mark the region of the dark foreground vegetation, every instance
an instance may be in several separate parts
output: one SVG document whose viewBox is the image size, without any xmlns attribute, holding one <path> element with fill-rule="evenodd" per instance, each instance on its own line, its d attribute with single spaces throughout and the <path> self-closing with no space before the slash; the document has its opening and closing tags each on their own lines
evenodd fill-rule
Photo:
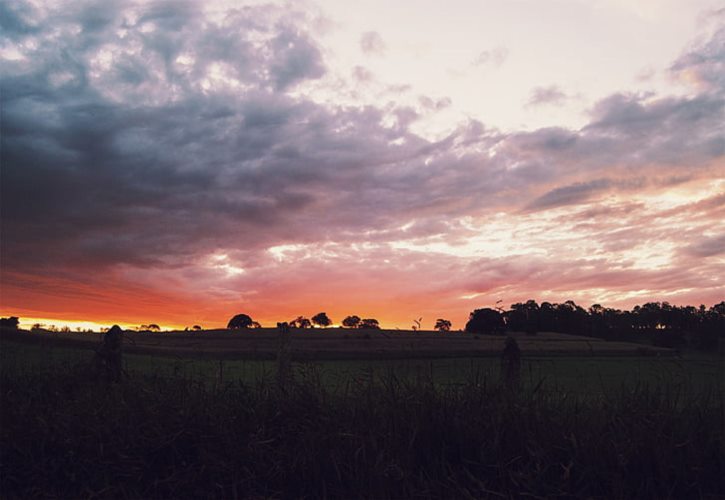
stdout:
<svg viewBox="0 0 725 500">
<path fill-rule="evenodd" d="M 63 498 L 293 498 L 302 497 L 389 498 L 422 497 L 486 498 L 545 497 L 610 498 L 708 498 L 725 494 L 723 482 L 723 396 L 717 387 L 693 395 L 665 387 L 629 386 L 600 397 L 580 398 L 564 392 L 544 392 L 537 385 L 521 391 L 473 374 L 464 384 L 445 389 L 421 379 L 410 383 L 392 375 L 376 382 L 354 381 L 333 390 L 322 384 L 313 369 L 284 384 L 199 381 L 183 377 L 164 377 L 132 372 L 116 384 L 90 377 L 87 365 L 31 371 L 1 370 L 0 482 L 2 498 L 58 497 Z"/>
</svg>

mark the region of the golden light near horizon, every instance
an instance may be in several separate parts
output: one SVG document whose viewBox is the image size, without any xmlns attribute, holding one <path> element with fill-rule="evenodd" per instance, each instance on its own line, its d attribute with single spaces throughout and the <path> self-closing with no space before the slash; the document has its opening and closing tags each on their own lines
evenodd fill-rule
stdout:
<svg viewBox="0 0 725 500">
<path fill-rule="evenodd" d="M 52 329 L 61 330 L 68 327 L 71 331 L 85 331 L 100 332 L 110 327 L 117 323 L 111 322 L 100 322 L 84 320 L 72 320 L 53 318 L 20 317 L 19 327 L 22 329 L 30 330 L 37 326 L 43 329 Z M 125 329 L 134 329 L 140 325 L 122 324 L 118 325 Z M 3 317 L 10 316 L 2 314 Z"/>
</svg>

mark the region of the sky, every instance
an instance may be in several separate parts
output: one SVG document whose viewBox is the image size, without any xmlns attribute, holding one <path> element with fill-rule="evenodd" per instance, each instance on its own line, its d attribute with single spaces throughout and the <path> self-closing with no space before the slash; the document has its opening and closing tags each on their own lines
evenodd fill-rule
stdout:
<svg viewBox="0 0 725 500">
<path fill-rule="evenodd" d="M 0 312 L 25 321 L 83 326 L 101 324 L 221 327 L 236 313 L 246 313 L 265 325 L 325 311 L 336 324 L 349 314 L 377 318 L 383 327 L 409 328 L 421 316 L 424 329 L 443 317 L 461 329 L 472 309 L 531 300 L 626 308 L 649 301 L 711 306 L 725 298 L 725 4 L 703 0 L 526 0 L 227 2 L 87 1 L 18 1 L 0 1 Z"/>
</svg>

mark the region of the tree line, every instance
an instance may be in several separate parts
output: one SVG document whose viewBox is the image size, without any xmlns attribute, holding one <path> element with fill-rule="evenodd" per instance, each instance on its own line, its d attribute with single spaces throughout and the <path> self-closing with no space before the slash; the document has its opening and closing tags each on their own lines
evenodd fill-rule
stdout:
<svg viewBox="0 0 725 500">
<path fill-rule="evenodd" d="M 718 348 L 719 337 L 725 336 L 725 300 L 708 308 L 704 306 L 674 306 L 666 302 L 651 302 L 636 306 L 631 310 L 608 308 L 595 303 L 587 310 L 570 300 L 563 303 L 537 302 L 532 299 L 522 303 L 512 304 L 508 310 L 500 308 L 482 308 L 471 312 L 464 331 L 471 333 L 490 334 L 501 334 L 507 331 L 525 332 L 534 336 L 537 332 L 554 332 L 595 337 L 607 340 L 643 341 L 664 347 L 690 347 L 705 350 Z"/>
<path fill-rule="evenodd" d="M 720 337 L 725 337 L 725 300 L 708 308 L 704 306 L 674 306 L 666 302 L 648 302 L 628 310 L 610 308 L 595 304 L 586 310 L 571 300 L 561 303 L 543 302 L 539 304 L 534 300 L 512 304 L 507 310 L 501 307 L 476 309 L 470 313 L 464 332 L 475 334 L 503 334 L 507 332 L 524 332 L 533 336 L 538 332 L 553 332 L 588 336 L 611 340 L 645 342 L 664 347 L 689 347 L 704 350 L 717 349 Z M 324 311 L 309 318 L 300 315 L 286 323 L 293 328 L 306 329 L 315 326 L 324 328 L 333 325 L 332 321 Z M 362 318 L 356 315 L 348 315 L 341 322 L 342 327 L 350 329 L 381 329 L 380 324 L 376 318 Z M 227 325 L 227 329 L 249 329 L 262 327 L 247 314 L 240 313 L 231 318 Z M 437 318 L 434 328 L 440 332 L 449 332 L 453 328 L 450 320 Z M 0 318 L 0 327 L 17 329 L 19 324 L 18 317 Z M 138 331 L 153 332 L 160 331 L 159 325 L 153 324 L 139 326 Z M 421 319 L 414 320 L 413 331 L 420 331 Z M 194 325 L 191 330 L 202 331 L 201 325 Z"/>
<path fill-rule="evenodd" d="M 325 312 L 321 312 L 309 318 L 300 315 L 287 323 L 290 327 L 304 329 L 311 328 L 315 325 L 324 329 L 334 324 Z M 341 323 L 344 328 L 375 329 L 380 329 L 380 325 L 377 319 L 371 318 L 361 318 L 356 315 L 351 315 L 344 318 Z M 238 329 L 261 328 L 260 324 L 252 319 L 249 315 L 241 313 L 236 315 L 230 319 L 227 325 L 227 329 Z"/>
</svg>

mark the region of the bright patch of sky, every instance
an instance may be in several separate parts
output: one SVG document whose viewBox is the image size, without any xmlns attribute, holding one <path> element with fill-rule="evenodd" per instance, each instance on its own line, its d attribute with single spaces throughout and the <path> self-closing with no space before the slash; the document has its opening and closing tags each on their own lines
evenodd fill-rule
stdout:
<svg viewBox="0 0 725 500">
<path fill-rule="evenodd" d="M 719 3 L 707 0 L 675 0 L 639 2 L 562 0 L 549 2 L 526 0 L 455 0 L 447 2 L 406 0 L 393 2 L 378 0 L 356 3 L 321 0 L 321 12 L 332 21 L 323 38 L 330 66 L 339 74 L 348 75 L 363 67 L 372 78 L 394 88 L 386 98 L 401 101 L 395 90 L 409 97 L 423 95 L 433 99 L 450 98 L 451 106 L 438 112 L 430 119 L 416 125 L 418 131 L 443 134 L 464 117 L 477 119 L 489 126 L 505 130 L 533 129 L 546 126 L 580 127 L 587 122 L 587 111 L 593 102 L 611 94 L 613 89 L 636 92 L 677 93 L 684 90 L 666 74 L 667 68 L 702 26 L 702 14 L 717 8 Z M 359 82 L 359 97 L 381 98 L 381 88 L 371 80 Z M 377 33 L 380 44 L 365 52 L 360 41 L 365 33 Z M 532 100 L 537 88 L 556 90 L 548 102 Z"/>
</svg>

